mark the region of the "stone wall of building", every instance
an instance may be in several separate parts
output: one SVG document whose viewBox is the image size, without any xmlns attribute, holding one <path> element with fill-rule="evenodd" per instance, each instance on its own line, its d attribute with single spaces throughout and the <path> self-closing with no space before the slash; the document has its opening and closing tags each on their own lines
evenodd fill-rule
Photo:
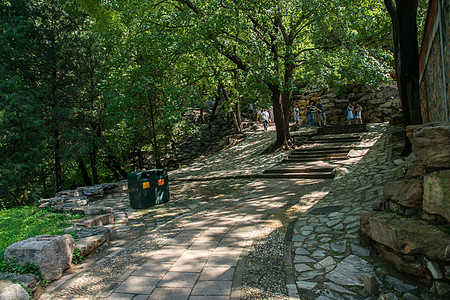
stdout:
<svg viewBox="0 0 450 300">
<path fill-rule="evenodd" d="M 450 77 L 450 0 L 441 0 L 442 42 L 440 32 L 438 1 L 436 0 L 431 3 L 426 25 L 427 32 L 422 45 L 421 54 L 420 95 L 422 116 L 424 123 L 431 122 L 442 122 L 449 121 Z M 444 58 L 444 64 L 443 66 L 442 55 Z M 443 72 L 445 72 L 445 82 L 444 79 Z"/>
<path fill-rule="evenodd" d="M 400 122 L 402 117 L 401 110 L 401 103 L 397 86 L 393 84 L 383 85 L 378 88 L 374 88 L 363 86 L 353 88 L 350 93 L 338 96 L 335 92 L 319 89 L 314 89 L 306 90 L 301 94 L 294 95 L 292 103 L 292 116 L 295 105 L 299 105 L 299 109 L 303 111 L 312 99 L 316 104 L 320 98 L 325 108 L 328 125 L 343 125 L 347 124 L 346 115 L 344 113 L 349 102 L 354 104 L 358 103 L 363 107 L 362 114 L 363 122 L 368 123 L 373 123 L 386 122 L 401 118 L 396 123 Z M 306 117 L 303 113 L 302 117 L 305 121 Z"/>
</svg>

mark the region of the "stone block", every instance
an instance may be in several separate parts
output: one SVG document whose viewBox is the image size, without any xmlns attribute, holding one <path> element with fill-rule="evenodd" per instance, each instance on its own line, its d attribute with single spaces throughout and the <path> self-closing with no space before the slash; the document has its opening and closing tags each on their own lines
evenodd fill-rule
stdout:
<svg viewBox="0 0 450 300">
<path fill-rule="evenodd" d="M 18 284 L 12 283 L 11 281 L 5 280 L 0 280 L 0 299 L 3 300 L 28 300 L 29 296 L 27 292 L 23 287 Z"/>
<path fill-rule="evenodd" d="M 105 242 L 109 242 L 111 234 L 111 230 L 107 228 L 100 226 L 89 228 L 84 228 L 77 232 L 76 235 L 75 246 L 80 252 L 81 256 L 86 256 L 90 254 L 105 243 Z"/>
<path fill-rule="evenodd" d="M 105 215 L 100 215 L 95 217 L 95 218 L 84 221 L 84 227 L 88 227 L 86 228 L 97 226 L 105 225 L 110 224 L 114 222 L 114 216 L 111 214 L 103 214 Z"/>
<path fill-rule="evenodd" d="M 423 207 L 424 211 L 430 214 L 435 214 L 439 215 L 443 217 L 450 223 L 450 170 L 441 170 L 443 171 L 434 172 L 424 177 L 424 184 Z"/>
<path fill-rule="evenodd" d="M 413 208 L 419 208 L 422 203 L 422 198 L 423 190 L 421 184 L 422 180 L 418 179 L 412 179 L 414 180 L 392 181 L 386 183 L 383 189 L 383 195 L 384 199 L 392 201 L 404 207 Z"/>
<path fill-rule="evenodd" d="M 4 259 L 13 259 L 18 264 L 23 265 L 28 262 L 34 264 L 39 267 L 41 273 L 45 280 L 51 281 L 60 278 L 62 275 L 63 271 L 69 268 L 71 263 L 74 247 L 74 240 L 72 236 L 67 234 L 61 236 L 43 235 L 37 236 L 21 241 L 15 243 L 6 248 L 4 255 Z"/>
<path fill-rule="evenodd" d="M 424 224 L 415 219 L 399 217 L 398 215 L 379 212 L 372 212 L 361 217 L 361 233 L 372 240 L 389 248 L 398 254 L 405 255 L 423 255 L 432 260 L 438 260 L 450 262 L 450 235 L 443 232 L 433 225 Z"/>
<path fill-rule="evenodd" d="M 397 270 L 404 274 L 412 276 L 416 278 L 422 282 L 428 284 L 432 281 L 429 273 L 425 267 L 420 263 L 412 259 L 411 261 L 410 256 L 406 255 L 400 255 L 394 252 L 390 249 L 382 245 L 374 245 L 378 251 L 383 258 L 394 265 Z"/>
<path fill-rule="evenodd" d="M 378 294 L 379 290 L 378 287 L 378 283 L 376 279 L 376 277 L 371 274 L 364 274 L 364 289 L 369 295 L 373 295 Z"/>
<path fill-rule="evenodd" d="M 434 279 L 440 279 L 444 278 L 444 276 L 442 272 L 438 263 L 431 261 L 427 261 L 426 267 L 427 265 L 427 267 Z"/>
<path fill-rule="evenodd" d="M 413 147 L 413 151 L 419 161 L 421 161 L 426 168 L 450 168 L 450 124 L 446 123 L 445 124 L 435 123 L 429 123 L 427 124 L 407 126 L 407 135 L 411 142 Z"/>
</svg>

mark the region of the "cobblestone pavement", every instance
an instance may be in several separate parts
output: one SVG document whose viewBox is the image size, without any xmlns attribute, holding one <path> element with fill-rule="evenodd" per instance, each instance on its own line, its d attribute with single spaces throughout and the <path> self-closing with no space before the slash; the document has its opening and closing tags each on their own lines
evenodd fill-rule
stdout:
<svg viewBox="0 0 450 300">
<path fill-rule="evenodd" d="M 379 259 L 359 238 L 359 216 L 370 209 L 373 201 L 379 199 L 383 185 L 396 167 L 391 155 L 392 145 L 387 132 L 391 129 L 384 124 L 370 125 L 370 130 L 350 154 L 350 159 L 339 163 L 351 171 L 334 180 L 219 179 L 233 175 L 255 175 L 281 161 L 289 153 L 260 154 L 275 138 L 274 131 L 254 133 L 234 147 L 170 174 L 168 178 L 179 180 L 171 183 L 171 199 L 168 203 L 148 209 L 136 210 L 130 208 L 125 194 L 109 199 L 103 204 L 114 207 L 116 222 L 112 227 L 116 233 L 116 239 L 109 248 L 88 259 L 85 263 L 71 270 L 61 279 L 51 284 L 43 295 L 43 299 L 298 299 L 361 299 L 369 298 L 363 287 L 363 274 L 372 274 L 379 282 L 381 294 L 374 299 L 422 299 L 426 297 L 421 286 L 402 277 Z M 189 182 L 194 177 L 209 181 Z"/>
</svg>

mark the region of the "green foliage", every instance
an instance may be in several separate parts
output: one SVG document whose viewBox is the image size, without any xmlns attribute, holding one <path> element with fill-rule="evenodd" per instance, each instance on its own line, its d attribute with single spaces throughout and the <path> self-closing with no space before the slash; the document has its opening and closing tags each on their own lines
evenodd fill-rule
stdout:
<svg viewBox="0 0 450 300">
<path fill-rule="evenodd" d="M 63 230 L 71 225 L 70 220 L 76 219 L 82 217 L 81 215 L 74 215 L 66 213 L 56 213 L 46 210 L 40 210 L 34 206 L 22 206 L 20 207 L 0 210 L 0 250 L 4 250 L 10 245 L 18 241 L 23 240 L 38 235 L 48 234 L 53 235 L 63 234 Z"/>
<path fill-rule="evenodd" d="M 82 263 L 83 259 L 83 258 L 78 248 L 75 248 L 73 253 L 72 262 L 73 264 L 77 265 L 81 263 Z"/>
<path fill-rule="evenodd" d="M 0 272 L 3 273 L 25 274 L 33 274 L 41 278 L 42 280 L 42 276 L 40 272 L 39 267 L 31 263 L 27 263 L 23 265 L 20 265 L 11 260 L 4 260 L 3 256 L 1 257 L 0 258 Z"/>
</svg>

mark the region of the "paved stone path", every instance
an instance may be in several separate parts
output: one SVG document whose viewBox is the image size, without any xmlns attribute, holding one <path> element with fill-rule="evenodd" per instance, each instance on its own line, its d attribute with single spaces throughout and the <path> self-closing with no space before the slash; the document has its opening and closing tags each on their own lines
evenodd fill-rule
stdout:
<svg viewBox="0 0 450 300">
<path fill-rule="evenodd" d="M 359 238 L 359 216 L 370 209 L 373 202 L 380 198 L 383 184 L 387 181 L 395 166 L 391 156 L 391 144 L 387 125 L 370 125 L 369 131 L 350 153 L 350 159 L 338 163 L 351 171 L 346 175 L 334 180 L 243 179 L 188 182 L 182 181 L 196 178 L 213 179 L 233 175 L 255 175 L 281 161 L 288 153 L 258 155 L 274 138 L 274 131 L 256 133 L 234 147 L 171 174 L 169 178 L 180 180 L 171 184 L 171 202 L 145 210 L 134 210 L 128 207 L 126 194 L 107 200 L 106 204 L 114 207 L 117 224 L 112 226 L 118 239 L 111 246 L 50 285 L 44 294 L 42 299 L 268 299 L 363 299 L 369 297 L 363 287 L 364 273 L 372 274 L 379 282 L 381 295 L 378 299 L 421 299 L 426 297 L 421 286 L 402 277 L 379 260 Z M 307 164 L 313 166 L 321 162 Z"/>
</svg>

